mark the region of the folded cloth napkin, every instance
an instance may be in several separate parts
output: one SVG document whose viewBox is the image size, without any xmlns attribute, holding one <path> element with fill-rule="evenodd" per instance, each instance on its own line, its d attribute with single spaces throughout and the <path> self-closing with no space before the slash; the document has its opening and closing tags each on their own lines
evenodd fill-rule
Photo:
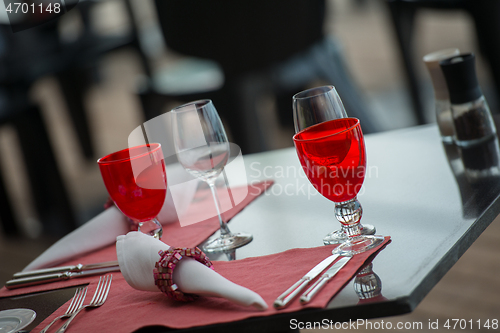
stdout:
<svg viewBox="0 0 500 333">
<path fill-rule="evenodd" d="M 67 235 L 54 244 L 22 270 L 27 271 L 57 265 L 77 256 L 93 251 L 114 243 L 118 235 L 123 235 L 130 231 L 130 227 L 123 214 L 113 205 L 77 229 Z M 174 178 L 181 188 L 183 192 L 183 196 L 176 196 L 176 200 L 175 205 L 169 188 L 166 196 L 164 205 L 158 216 L 158 220 L 164 225 L 170 223 L 176 222 L 179 214 L 184 214 L 188 208 L 195 195 L 198 184 L 177 164 L 167 166 L 167 173 L 169 178 Z"/>
<path fill-rule="evenodd" d="M 250 290 L 234 283 L 228 280 L 206 266 L 191 258 L 185 258 L 177 264 L 173 274 L 173 280 L 182 292 L 204 296 L 212 296 L 225 298 L 237 304 L 245 306 L 253 306 L 260 310 L 265 310 L 268 306 L 261 296 Z M 131 232 L 126 235 L 117 236 L 116 249 L 120 269 L 127 283 L 135 289 L 147 291 L 155 291 L 160 292 L 154 281 L 153 271 L 155 264 L 160 258 L 159 251 L 166 251 L 170 246 L 152 237 L 139 232 Z"/>
</svg>

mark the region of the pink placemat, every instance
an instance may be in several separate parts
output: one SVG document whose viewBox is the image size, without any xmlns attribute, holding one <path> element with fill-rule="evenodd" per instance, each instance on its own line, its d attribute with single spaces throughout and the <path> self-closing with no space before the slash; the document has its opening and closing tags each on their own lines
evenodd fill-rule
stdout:
<svg viewBox="0 0 500 333">
<path fill-rule="evenodd" d="M 176 222 L 163 225 L 163 234 L 162 241 L 171 246 L 178 247 L 193 247 L 198 245 L 204 241 L 219 229 L 219 222 L 217 217 L 213 217 L 202 222 L 182 227 L 178 221 Z M 0 290 L 0 298 L 69 287 L 79 285 L 86 284 L 94 280 L 96 277 L 82 277 L 69 280 L 49 283 L 36 286 L 25 287 L 17 289 L 9 290 L 4 287 Z M 240 212 L 248 205 L 268 189 L 274 183 L 271 179 L 263 182 L 256 183 L 244 188 L 236 188 L 232 190 L 235 192 L 247 193 L 246 197 L 238 204 L 224 213 L 224 218 L 228 221 Z M 115 244 L 109 246 L 93 252 L 89 254 L 86 254 L 62 264 L 61 266 L 81 264 L 87 264 L 117 260 Z M 193 217 L 198 217 L 197 212 L 206 210 L 208 206 L 212 210 L 214 203 L 211 196 L 206 196 L 190 208 Z M 221 205 L 227 204 L 223 202 L 231 199 L 221 196 Z"/>
<path fill-rule="evenodd" d="M 236 305 L 224 299 L 209 297 L 201 297 L 193 302 L 187 303 L 172 301 L 160 292 L 142 292 L 131 288 L 120 274 L 113 274 L 113 282 L 108 299 L 102 307 L 81 313 L 72 323 L 69 329 L 73 332 L 98 332 L 111 329 L 115 332 L 131 332 L 146 326 L 164 326 L 177 329 L 237 321 L 253 317 L 269 316 L 280 313 L 297 311 L 307 308 L 324 308 L 365 263 L 369 261 L 390 241 L 390 237 L 386 237 L 384 243 L 370 251 L 354 256 L 343 269 L 339 272 L 311 302 L 304 306 L 296 299 L 285 309 L 277 310 L 272 307 L 272 303 L 281 293 L 298 280 L 315 265 L 328 256 L 335 247 L 334 245 L 305 249 L 292 249 L 281 253 L 227 262 L 214 262 L 214 269 L 223 276 L 234 282 L 250 289 L 260 294 L 269 306 L 267 311 L 258 311 L 253 308 Z M 69 305 L 69 300 L 33 331 L 37 332 L 47 325 L 54 318 L 64 313 Z M 94 289 L 98 279 L 94 278 L 90 288 Z M 48 332 L 56 332 L 57 325 Z"/>
</svg>

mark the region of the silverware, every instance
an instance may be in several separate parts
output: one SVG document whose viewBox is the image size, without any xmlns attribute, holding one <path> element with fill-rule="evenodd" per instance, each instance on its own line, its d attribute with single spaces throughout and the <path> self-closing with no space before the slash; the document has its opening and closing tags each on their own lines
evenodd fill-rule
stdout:
<svg viewBox="0 0 500 333">
<path fill-rule="evenodd" d="M 85 265 L 79 264 L 72 266 L 64 266 L 48 268 L 34 270 L 23 272 L 18 272 L 13 275 L 13 279 L 22 278 L 39 275 L 47 275 L 56 273 L 67 272 L 78 272 L 95 269 L 112 267 L 119 266 L 118 261 L 110 261 L 106 262 L 89 264 Z"/>
<path fill-rule="evenodd" d="M 96 290 L 92 299 L 89 304 L 79 308 L 76 313 L 73 314 L 66 322 L 56 333 L 63 333 L 67 329 L 69 325 L 72 321 L 78 314 L 82 310 L 89 307 L 93 307 L 94 308 L 103 305 L 107 298 L 110 288 L 112 280 L 112 275 L 108 275 L 100 278 Z"/>
<path fill-rule="evenodd" d="M 87 293 L 87 288 L 89 287 L 85 287 L 83 288 L 78 288 L 75 293 L 69 306 L 65 314 L 60 316 L 56 318 L 39 333 L 44 333 L 58 320 L 62 318 L 70 317 L 82 306 Z"/>
<path fill-rule="evenodd" d="M 119 266 L 108 267 L 78 272 L 67 272 L 45 275 L 40 275 L 23 278 L 8 280 L 4 286 L 8 289 L 12 289 L 35 285 L 58 281 L 67 280 L 73 278 L 95 275 L 99 275 L 101 274 L 120 270 Z"/>
<path fill-rule="evenodd" d="M 325 284 L 339 272 L 347 263 L 352 257 L 342 257 L 329 269 L 300 297 L 300 302 L 303 304 L 310 302 L 317 292 L 323 288 Z"/>
<path fill-rule="evenodd" d="M 333 254 L 318 264 L 293 285 L 276 299 L 273 304 L 276 309 L 281 309 L 287 306 L 291 300 L 292 300 L 299 294 L 302 289 L 306 287 L 309 282 L 317 276 L 337 258 L 340 254 Z"/>
</svg>

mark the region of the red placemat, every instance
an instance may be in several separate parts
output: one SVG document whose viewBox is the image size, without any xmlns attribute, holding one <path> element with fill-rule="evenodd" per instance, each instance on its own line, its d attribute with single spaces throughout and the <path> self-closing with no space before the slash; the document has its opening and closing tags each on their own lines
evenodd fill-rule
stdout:
<svg viewBox="0 0 500 333">
<path fill-rule="evenodd" d="M 219 224 L 218 217 L 216 216 L 202 222 L 182 227 L 178 221 L 176 222 L 163 225 L 163 234 L 162 241 L 171 246 L 178 247 L 193 247 L 198 245 L 204 241 L 219 229 Z M 50 283 L 40 285 L 9 290 L 4 287 L 0 290 L 0 298 L 69 287 L 88 283 L 94 280 L 96 277 L 82 277 L 69 280 Z M 233 192 L 240 191 L 247 193 L 246 197 L 237 205 L 223 213 L 225 219 L 228 221 L 244 209 L 249 204 L 268 189 L 275 182 L 268 180 L 250 185 L 246 188 L 234 188 Z M 81 264 L 87 264 L 117 260 L 115 244 L 109 246 L 85 255 L 73 259 L 65 263 L 61 264 L 61 266 Z M 211 195 L 206 197 L 190 207 L 194 217 L 197 211 L 205 211 L 207 207 L 214 208 L 214 203 Z M 221 205 L 225 204 L 223 202 L 231 199 L 221 196 Z"/>
<path fill-rule="evenodd" d="M 172 223 L 163 225 L 163 232 L 162 241 L 171 246 L 180 247 L 193 247 L 199 245 L 220 228 L 219 221 L 217 216 L 201 222 L 181 227 L 179 222 Z M 269 180 L 261 182 L 257 183 L 248 186 L 248 188 L 240 187 L 233 190 L 233 192 L 244 190 L 247 194 L 244 200 L 236 206 L 229 204 L 232 208 L 222 213 L 227 222 L 240 212 L 249 204 L 267 190 L 275 181 Z M 212 196 L 207 189 L 207 196 L 195 205 L 190 206 L 190 211 L 194 216 L 198 212 L 204 211 L 208 209 L 215 210 L 214 202 Z M 231 199 L 223 195 L 219 195 L 221 206 L 226 206 Z"/>
<path fill-rule="evenodd" d="M 72 323 L 69 329 L 73 332 L 98 332 L 111 329 L 115 332 L 131 332 L 146 326 L 164 326 L 177 329 L 237 321 L 253 317 L 267 316 L 285 312 L 293 312 L 308 308 L 324 308 L 365 263 L 369 261 L 390 241 L 390 237 L 386 237 L 384 243 L 375 249 L 355 256 L 345 266 L 309 304 L 302 306 L 297 298 L 285 309 L 277 310 L 272 307 L 273 301 L 285 290 L 298 280 L 315 265 L 331 254 L 335 246 L 324 246 L 306 249 L 294 249 L 276 254 L 227 262 L 214 262 L 214 267 L 217 272 L 228 279 L 260 294 L 269 306 L 267 311 L 258 311 L 253 308 L 236 305 L 224 299 L 212 297 L 201 297 L 194 302 L 184 303 L 171 300 L 159 292 L 145 292 L 132 289 L 120 274 L 114 274 L 113 281 L 108 299 L 102 307 L 81 313 Z M 69 301 L 34 329 L 35 333 L 43 328 L 54 318 L 64 313 L 69 305 Z M 56 332 L 57 326 L 48 332 Z M 94 278 L 94 285 L 98 279 Z"/>
</svg>

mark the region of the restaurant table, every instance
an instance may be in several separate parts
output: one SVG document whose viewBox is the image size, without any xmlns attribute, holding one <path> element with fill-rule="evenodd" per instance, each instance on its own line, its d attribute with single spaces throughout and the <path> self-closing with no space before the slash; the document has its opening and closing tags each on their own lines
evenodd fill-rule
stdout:
<svg viewBox="0 0 500 333">
<path fill-rule="evenodd" d="M 381 294 L 377 298 L 360 301 L 360 279 L 353 279 L 336 295 L 324 309 L 310 309 L 203 327 L 197 327 L 182 331 L 247 332 L 276 332 L 290 330 L 292 321 L 305 322 L 328 320 L 343 321 L 391 316 L 411 312 L 486 228 L 500 212 L 500 185 L 498 169 L 499 156 L 497 139 L 466 151 L 442 143 L 436 125 L 425 125 L 417 127 L 369 135 L 365 136 L 368 162 L 365 181 L 358 198 L 363 208 L 362 222 L 376 226 L 377 234 L 391 236 L 391 241 L 373 260 L 370 269 L 379 277 L 372 280 Z M 322 246 L 322 237 L 341 226 L 334 218 L 334 204 L 317 193 L 303 173 L 294 149 L 288 148 L 251 155 L 244 155 L 247 177 L 249 182 L 265 179 L 273 179 L 275 184 L 228 223 L 232 231 L 248 231 L 255 237 L 251 243 L 234 251 L 236 259 L 279 253 L 292 248 L 306 248 Z M 0 309 L 26 307 L 34 309 L 38 314 L 35 324 L 40 322 L 73 295 L 73 288 L 13 299 L 0 299 Z M 165 332 L 171 329 L 164 327 L 148 327 L 146 322 L 140 332 Z M 219 254 L 211 259 L 227 261 L 227 254 Z M 277 296 L 284 290 L 275 290 Z"/>
</svg>

